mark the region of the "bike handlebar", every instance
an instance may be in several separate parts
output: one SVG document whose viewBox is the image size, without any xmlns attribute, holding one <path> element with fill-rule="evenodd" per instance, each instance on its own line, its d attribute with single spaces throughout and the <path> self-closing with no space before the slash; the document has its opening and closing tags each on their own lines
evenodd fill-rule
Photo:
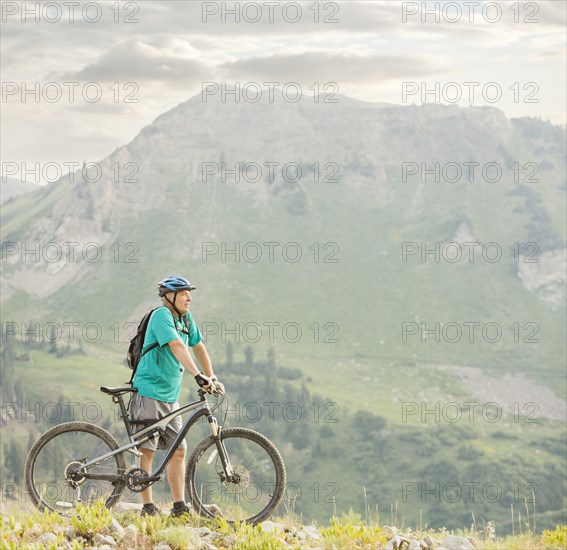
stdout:
<svg viewBox="0 0 567 550">
<path fill-rule="evenodd" d="M 207 395 L 212 395 L 216 397 L 216 402 L 211 408 L 211 413 L 218 409 L 224 400 L 224 394 L 220 394 L 219 392 L 214 391 L 210 393 L 205 391 L 200 387 L 197 391 L 201 401 L 207 401 Z"/>
</svg>

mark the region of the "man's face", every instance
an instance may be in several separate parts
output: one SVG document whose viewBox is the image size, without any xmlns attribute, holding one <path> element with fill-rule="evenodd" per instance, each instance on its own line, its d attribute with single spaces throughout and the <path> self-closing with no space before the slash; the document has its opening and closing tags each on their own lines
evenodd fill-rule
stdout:
<svg viewBox="0 0 567 550">
<path fill-rule="evenodd" d="M 178 292 L 176 298 L 175 297 L 175 293 L 169 293 L 168 298 L 173 302 L 175 298 L 175 305 L 181 314 L 186 314 L 189 310 L 191 299 L 190 291 L 186 290 Z"/>
</svg>

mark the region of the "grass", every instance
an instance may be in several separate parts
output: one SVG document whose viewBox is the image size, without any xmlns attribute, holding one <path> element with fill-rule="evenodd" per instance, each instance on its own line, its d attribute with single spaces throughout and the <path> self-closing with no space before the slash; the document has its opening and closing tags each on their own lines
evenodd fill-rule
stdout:
<svg viewBox="0 0 567 550">
<path fill-rule="evenodd" d="M 345 548 L 376 548 L 386 544 L 387 539 L 383 529 L 375 524 L 365 525 L 361 520 L 361 515 L 350 512 L 339 518 L 331 517 L 329 527 L 325 527 L 321 531 L 326 544 L 330 547 Z"/>
<path fill-rule="evenodd" d="M 105 507 L 103 501 L 99 500 L 91 506 L 79 503 L 76 509 L 76 513 L 70 519 L 69 523 L 78 535 L 90 541 L 97 531 L 106 531 L 112 520 L 112 514 L 110 510 Z"/>
<path fill-rule="evenodd" d="M 140 537 L 152 544 L 166 543 L 174 550 L 193 548 L 197 543 L 196 531 L 190 528 L 206 527 L 211 530 L 215 546 L 222 549 L 230 547 L 239 550 L 277 550 L 283 548 L 314 548 L 359 549 L 384 548 L 391 532 L 389 528 L 379 525 L 378 518 L 368 517 L 363 521 L 360 515 L 351 511 L 339 517 L 331 517 L 327 526 L 318 527 L 322 538 L 318 540 L 298 535 L 304 527 L 300 522 L 292 522 L 290 517 L 273 519 L 283 526 L 267 533 L 260 525 L 229 524 L 223 519 L 211 520 L 192 516 L 188 520 L 166 517 L 142 517 L 132 512 L 112 513 L 99 502 L 89 506 L 79 506 L 78 515 L 69 519 L 52 512 L 17 513 L 13 515 L 1 515 L 1 525 L 0 550 L 37 548 L 36 540 L 44 533 L 54 533 L 58 539 L 53 548 L 69 539 L 75 549 L 89 548 L 95 533 L 109 534 L 108 528 L 113 517 L 124 527 L 131 525 L 136 527 Z M 475 527 L 458 531 L 454 534 L 465 537 L 473 537 L 481 550 L 561 550 L 567 547 L 567 525 L 559 525 L 553 530 L 547 530 L 538 536 L 528 529 L 523 533 L 503 538 L 486 539 Z M 423 540 L 428 535 L 440 544 L 450 533 L 445 530 L 433 530 L 426 527 L 413 531 L 400 529 L 400 535 Z M 65 531 L 71 527 L 75 531 Z"/>
<path fill-rule="evenodd" d="M 400 498 L 400 489 L 405 482 L 424 481 L 429 488 L 436 481 L 456 481 L 457 477 L 444 479 L 441 472 L 420 474 L 421 469 L 434 464 L 435 456 L 423 456 L 418 463 L 406 463 L 407 457 L 413 456 L 420 447 L 432 443 L 431 437 L 449 437 L 453 425 L 458 432 L 450 441 L 436 442 L 434 448 L 443 454 L 443 460 L 455 465 L 463 481 L 499 482 L 504 497 L 516 500 L 525 497 L 529 482 L 543 483 L 539 472 L 549 471 L 551 465 L 561 472 L 565 461 L 557 452 L 565 435 L 563 423 L 541 420 L 535 424 L 524 423 L 510 415 L 495 423 L 483 422 L 479 412 L 474 423 L 469 422 L 464 412 L 462 422 L 455 424 L 437 422 L 431 414 L 423 425 L 419 414 L 409 417 L 404 424 L 402 417 L 402 401 L 463 402 L 468 399 L 460 394 L 454 378 L 443 378 L 439 372 L 432 371 L 437 377 L 430 387 L 419 375 L 429 371 L 405 366 L 396 370 L 384 368 L 377 371 L 373 378 L 384 383 L 371 397 L 362 393 L 353 402 L 346 401 L 342 391 L 327 396 L 319 387 L 319 368 L 324 381 L 324 362 L 310 362 L 303 377 L 313 376 L 314 381 L 307 386 L 324 397 L 312 396 L 311 401 L 318 404 L 319 419 L 316 424 L 313 419 L 313 409 L 305 408 L 305 418 L 313 436 L 313 446 L 318 441 L 318 456 L 312 448 L 299 451 L 290 445 L 287 436 L 280 434 L 272 438 L 284 456 L 288 472 L 288 489 L 293 493 L 299 486 L 299 497 L 294 511 L 319 521 L 352 509 L 363 511 L 362 492 L 352 489 L 366 483 L 373 499 L 379 500 L 382 510 Z M 110 429 L 122 442 L 125 438 L 124 429 L 109 398 L 98 391 L 98 385 L 120 385 L 129 373 L 116 362 L 90 356 L 74 355 L 59 359 L 45 352 L 31 351 L 32 361 L 24 368 L 16 368 L 25 388 L 42 387 L 42 397 L 26 397 L 27 409 L 33 409 L 32 402 L 55 403 L 60 390 L 64 401 L 77 403 L 74 420 L 93 420 L 92 414 L 101 411 L 104 418 L 110 417 L 112 423 Z M 383 416 L 386 420 L 386 439 L 392 441 L 382 457 L 377 450 L 365 449 L 352 437 L 354 412 L 361 408 Z M 11 424 L 11 435 L 25 441 L 29 440 L 29 430 L 36 430 L 35 439 L 51 425 L 35 425 L 33 414 L 23 418 L 21 412 Z M 494 469 L 476 474 L 467 469 L 471 462 L 465 462 L 471 453 L 483 453 L 482 460 L 495 462 L 505 460 L 512 470 L 503 473 Z M 510 514 L 496 503 L 499 510 L 483 510 L 484 517 L 507 523 L 501 533 L 511 531 Z M 418 517 L 423 495 L 419 493 L 405 502 L 405 515 L 413 521 Z M 233 416 L 227 417 L 228 425 L 244 425 L 262 432 L 263 426 L 248 423 L 241 413 L 239 421 Z M 332 409 L 324 409 L 325 404 L 334 401 L 339 405 L 333 419 L 336 423 L 323 422 Z M 353 459 L 365 464 L 371 481 L 356 469 L 349 467 Z M 187 445 L 193 445 L 207 435 L 205 425 L 205 433 L 191 432 Z M 536 498 L 543 499 L 544 512 L 549 490 L 541 487 Z M 165 483 L 155 487 L 160 497 L 167 498 L 168 490 Z M 469 501 L 464 487 L 462 501 L 477 513 L 476 503 Z M 53 374 L 49 384 L 40 381 L 46 372 Z M 67 393 L 68 380 L 73 380 L 74 393 Z M 83 409 L 87 403 L 97 403 L 99 408 Z M 321 438 L 319 432 L 322 427 L 326 428 L 327 438 Z M 184 382 L 184 390 L 192 388 L 191 380 Z M 414 436 L 418 431 L 423 434 L 419 444 Z M 540 528 L 548 528 L 553 525 L 552 518 Z M 434 503 L 428 498 L 425 514 Z M 409 440 L 401 437 L 409 431 L 413 434 Z M 402 385 L 396 378 L 401 376 L 408 381 Z M 378 444 L 385 437 L 376 435 Z M 6 437 L 3 452 L 10 441 Z M 350 448 L 350 457 L 343 452 Z M 243 396 L 241 405 L 248 401 Z"/>
<path fill-rule="evenodd" d="M 264 211 L 253 219 L 234 214 L 248 209 L 248 201 L 229 187 L 222 189 L 223 196 L 212 212 L 196 207 L 207 204 L 209 190 L 200 186 L 191 197 L 193 214 L 189 220 L 171 219 L 172 229 L 188 235 L 185 256 L 177 261 L 191 266 L 190 278 L 199 284 L 193 308 L 198 322 L 235 323 L 300 322 L 304 337 L 296 344 L 289 343 L 276 331 L 275 346 L 286 362 L 303 363 L 321 362 L 338 371 L 340 362 L 359 357 L 368 360 L 355 365 L 361 376 L 370 377 L 379 369 L 395 371 L 401 366 L 419 362 L 458 364 L 486 367 L 493 372 L 530 372 L 535 376 L 564 367 L 564 321 L 521 286 L 508 246 L 522 237 L 517 225 L 501 222 L 498 215 L 478 206 L 478 189 L 466 189 L 479 218 L 494 232 L 483 234 L 485 224 L 479 222 L 475 228 L 483 242 L 501 241 L 505 258 L 497 264 L 482 262 L 455 264 L 401 260 L 401 243 L 452 239 L 442 223 L 418 218 L 400 226 L 399 213 L 369 203 L 362 206 L 357 198 L 350 199 L 330 188 L 310 189 L 315 207 L 312 215 L 295 217 L 292 224 L 285 208 L 275 203 L 269 215 Z M 112 261 L 112 254 L 105 256 L 107 261 L 91 267 L 81 282 L 40 301 L 33 299 L 24 307 L 19 297 L 3 303 L 6 320 L 12 314 L 19 323 L 23 311 L 49 311 L 51 321 L 99 322 L 106 338 L 96 350 L 109 346 L 117 352 L 126 346 L 112 344 L 113 332 L 107 328 L 134 319 L 143 301 L 153 302 L 152 281 L 179 264 L 171 260 L 161 241 L 162 213 L 149 211 L 142 220 L 125 218 L 115 242 L 131 242 L 134 236 L 140 247 L 137 265 Z M 502 341 L 492 345 L 479 338 L 473 343 L 421 342 L 417 335 L 401 342 L 401 323 L 415 321 L 417 316 L 422 322 L 498 322 L 503 330 Z M 206 241 L 245 244 L 249 242 L 300 242 L 304 258 L 298 263 L 284 262 L 277 254 L 274 262 L 236 262 L 230 256 L 223 262 L 219 255 L 203 262 L 201 246 Z M 540 344 L 515 343 L 508 327 L 515 322 L 538 322 Z M 340 246 L 339 263 L 313 262 L 311 243 L 337 242 Z M 461 204 L 463 189 L 449 190 L 430 190 L 432 212 L 437 212 L 440 204 L 450 213 L 449 204 Z M 311 327 L 315 321 L 321 325 L 321 337 L 325 337 L 324 322 L 339 324 L 338 343 L 315 342 Z M 318 377 L 324 394 L 343 389 L 333 377 Z M 186 207 L 183 182 L 171 182 L 172 199 Z M 410 186 L 398 186 L 400 207 L 410 199 Z M 122 292 L 111 282 L 125 277 L 132 283 L 127 293 Z M 211 349 L 225 351 L 219 334 L 210 337 Z M 269 346 L 267 331 L 255 347 L 261 355 Z M 541 381 L 556 391 L 564 391 L 544 376 Z M 211 227 L 198 241 L 195 228 Z M 344 387 L 344 395 L 355 396 L 355 387 Z M 364 232 L 352 232 L 353 218 Z M 381 382 L 372 385 L 378 389 L 387 386 Z M 69 300 L 69 292 L 75 293 L 76 299 Z M 487 206 L 497 209 L 495 200 Z M 459 218 L 458 210 L 449 219 Z M 509 200 L 504 190 L 500 198 Z"/>
</svg>

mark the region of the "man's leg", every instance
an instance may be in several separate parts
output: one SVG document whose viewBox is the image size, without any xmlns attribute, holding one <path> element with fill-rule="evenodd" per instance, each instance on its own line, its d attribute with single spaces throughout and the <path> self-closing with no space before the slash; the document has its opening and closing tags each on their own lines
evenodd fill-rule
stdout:
<svg viewBox="0 0 567 550">
<path fill-rule="evenodd" d="M 186 450 L 182 448 L 178 448 L 174 453 L 167 467 L 168 480 L 171 490 L 173 502 L 177 502 L 184 501 L 185 485 L 185 462 Z"/>
<path fill-rule="evenodd" d="M 143 448 L 138 449 L 142 452 L 142 456 L 140 458 L 140 467 L 145 470 L 148 474 L 152 474 L 152 463 L 155 451 L 149 449 Z M 152 487 L 151 485 L 141 492 L 141 496 L 143 504 L 149 504 L 153 502 L 152 497 Z"/>
</svg>

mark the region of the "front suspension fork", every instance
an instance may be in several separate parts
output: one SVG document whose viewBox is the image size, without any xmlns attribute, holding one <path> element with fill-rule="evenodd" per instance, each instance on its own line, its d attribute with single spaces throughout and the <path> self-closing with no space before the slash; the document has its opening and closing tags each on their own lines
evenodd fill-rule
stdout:
<svg viewBox="0 0 567 550">
<path fill-rule="evenodd" d="M 207 417 L 207 418 L 211 428 L 212 434 L 214 438 L 217 451 L 219 455 L 224 471 L 224 477 L 223 481 L 235 482 L 239 481 L 237 480 L 223 442 L 221 438 L 222 427 L 218 425 L 216 418 L 211 415 Z"/>
</svg>

